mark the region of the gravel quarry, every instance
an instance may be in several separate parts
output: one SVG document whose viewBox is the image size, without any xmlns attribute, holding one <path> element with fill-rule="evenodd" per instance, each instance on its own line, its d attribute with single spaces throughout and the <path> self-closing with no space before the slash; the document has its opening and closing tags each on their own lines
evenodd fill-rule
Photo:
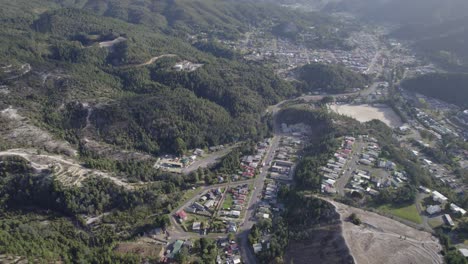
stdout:
<svg viewBox="0 0 468 264">
<path fill-rule="evenodd" d="M 361 209 L 355 208 L 337 202 L 326 200 L 334 205 L 341 218 L 343 236 L 355 262 L 359 264 L 379 264 L 383 263 L 390 264 L 444 264 L 442 256 L 438 253 L 443 249 L 437 238 L 426 232 L 417 230 L 394 220 Z M 360 226 L 355 225 L 346 219 L 354 212 L 362 222 Z"/>
</svg>

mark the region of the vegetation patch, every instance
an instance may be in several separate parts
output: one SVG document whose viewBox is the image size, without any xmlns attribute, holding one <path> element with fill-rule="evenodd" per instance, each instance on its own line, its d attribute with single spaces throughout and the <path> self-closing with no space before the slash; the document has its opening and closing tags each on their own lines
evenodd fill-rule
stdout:
<svg viewBox="0 0 468 264">
<path fill-rule="evenodd" d="M 378 208 L 381 211 L 398 217 L 415 223 L 420 224 L 422 223 L 422 219 L 418 212 L 418 211 L 415 204 L 410 205 L 402 207 L 387 205 L 383 205 Z"/>
</svg>

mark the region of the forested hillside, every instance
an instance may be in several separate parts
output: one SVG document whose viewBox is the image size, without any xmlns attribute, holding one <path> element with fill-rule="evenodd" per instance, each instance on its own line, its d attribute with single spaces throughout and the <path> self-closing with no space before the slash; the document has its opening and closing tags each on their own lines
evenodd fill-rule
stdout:
<svg viewBox="0 0 468 264">
<path fill-rule="evenodd" d="M 405 81 L 401 84 L 403 88 L 423 94 L 427 96 L 439 99 L 451 103 L 455 104 L 463 108 L 468 108 L 468 74 L 455 74 L 435 73 L 420 76 Z"/>
<path fill-rule="evenodd" d="M 368 80 L 366 76 L 352 71 L 340 65 L 331 65 L 316 63 L 309 64 L 296 69 L 296 73 L 298 80 L 303 82 L 302 87 L 302 92 L 310 92 L 320 90 L 332 93 L 341 93 L 354 88 L 363 88 L 368 84 Z"/>
</svg>

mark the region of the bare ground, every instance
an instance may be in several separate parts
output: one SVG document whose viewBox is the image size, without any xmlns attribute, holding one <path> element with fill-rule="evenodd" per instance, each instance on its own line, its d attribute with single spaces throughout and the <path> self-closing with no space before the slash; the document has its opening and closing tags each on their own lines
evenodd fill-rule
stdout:
<svg viewBox="0 0 468 264">
<path fill-rule="evenodd" d="M 394 220 L 369 212 L 332 201 L 327 200 L 335 206 L 342 222 L 343 236 L 353 256 L 356 263 L 371 264 L 428 264 L 432 263 L 437 264 L 443 264 L 443 258 L 439 253 L 442 249 L 442 247 L 437 239 L 429 233 L 417 230 Z M 346 220 L 353 212 L 361 219 L 362 223 L 359 227 Z"/>
<path fill-rule="evenodd" d="M 0 152 L 0 156 L 19 156 L 29 161 L 32 167 L 39 170 L 52 169 L 57 179 L 65 185 L 70 186 L 80 186 L 83 181 L 89 177 L 96 176 L 109 179 L 115 184 L 119 186 L 122 186 L 128 189 L 133 189 L 134 186 L 120 179 L 109 173 L 96 170 L 87 169 L 72 159 L 57 155 L 45 154 L 39 154 L 36 149 L 12 149 L 10 150 Z"/>
<path fill-rule="evenodd" d="M 389 107 L 385 105 L 378 106 L 364 105 L 346 105 L 348 104 L 340 105 L 335 104 L 330 106 L 332 110 L 340 114 L 352 117 L 361 122 L 366 122 L 375 119 L 379 120 L 391 127 L 398 127 L 403 124 L 401 120 L 397 114 Z"/>
<path fill-rule="evenodd" d="M 38 148 L 43 148 L 49 152 L 60 153 L 69 156 L 77 156 L 77 151 L 67 142 L 56 139 L 48 132 L 34 125 L 26 118 L 20 115 L 17 109 L 10 107 L 0 111 L 0 120 L 2 124 L 0 127 L 0 136 L 12 143 L 18 146 L 24 146 Z"/>
</svg>

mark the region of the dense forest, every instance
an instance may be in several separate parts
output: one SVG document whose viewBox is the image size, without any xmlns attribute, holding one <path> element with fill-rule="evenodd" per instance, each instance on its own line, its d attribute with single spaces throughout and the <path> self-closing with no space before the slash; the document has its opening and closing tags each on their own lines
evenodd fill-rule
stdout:
<svg viewBox="0 0 468 264">
<path fill-rule="evenodd" d="M 318 63 L 313 63 L 301 67 L 296 70 L 297 79 L 302 82 L 300 86 L 302 92 L 308 92 L 321 91 L 331 93 L 342 93 L 355 88 L 363 88 L 367 85 L 369 81 L 367 76 L 354 72 L 340 65 L 330 65 Z"/>
<path fill-rule="evenodd" d="M 468 74 L 454 73 L 435 73 L 433 74 L 428 74 L 405 80 L 401 85 L 403 88 L 445 101 L 449 103 L 455 104 L 463 108 L 468 108 Z"/>
<path fill-rule="evenodd" d="M 38 259 L 49 261 L 61 260 L 66 262 L 125 263 L 140 263 L 141 259 L 136 256 L 116 256 L 112 250 L 117 241 L 131 239 L 156 227 L 165 227 L 170 223 L 166 214 L 179 199 L 179 191 L 185 186 L 184 180 L 175 177 L 152 183 L 143 188 L 131 191 L 118 187 L 109 180 L 98 178 L 90 178 L 82 183 L 82 187 L 65 187 L 51 176 L 51 172 L 46 171 L 38 172 L 30 167 L 29 163 L 21 158 L 14 158 L 4 157 L 0 162 L 0 212 L 1 216 L 0 243 L 0 251 L 27 257 L 31 260 Z M 101 225 L 91 227 L 85 223 L 84 215 L 97 215 L 106 212 Z"/>
</svg>

